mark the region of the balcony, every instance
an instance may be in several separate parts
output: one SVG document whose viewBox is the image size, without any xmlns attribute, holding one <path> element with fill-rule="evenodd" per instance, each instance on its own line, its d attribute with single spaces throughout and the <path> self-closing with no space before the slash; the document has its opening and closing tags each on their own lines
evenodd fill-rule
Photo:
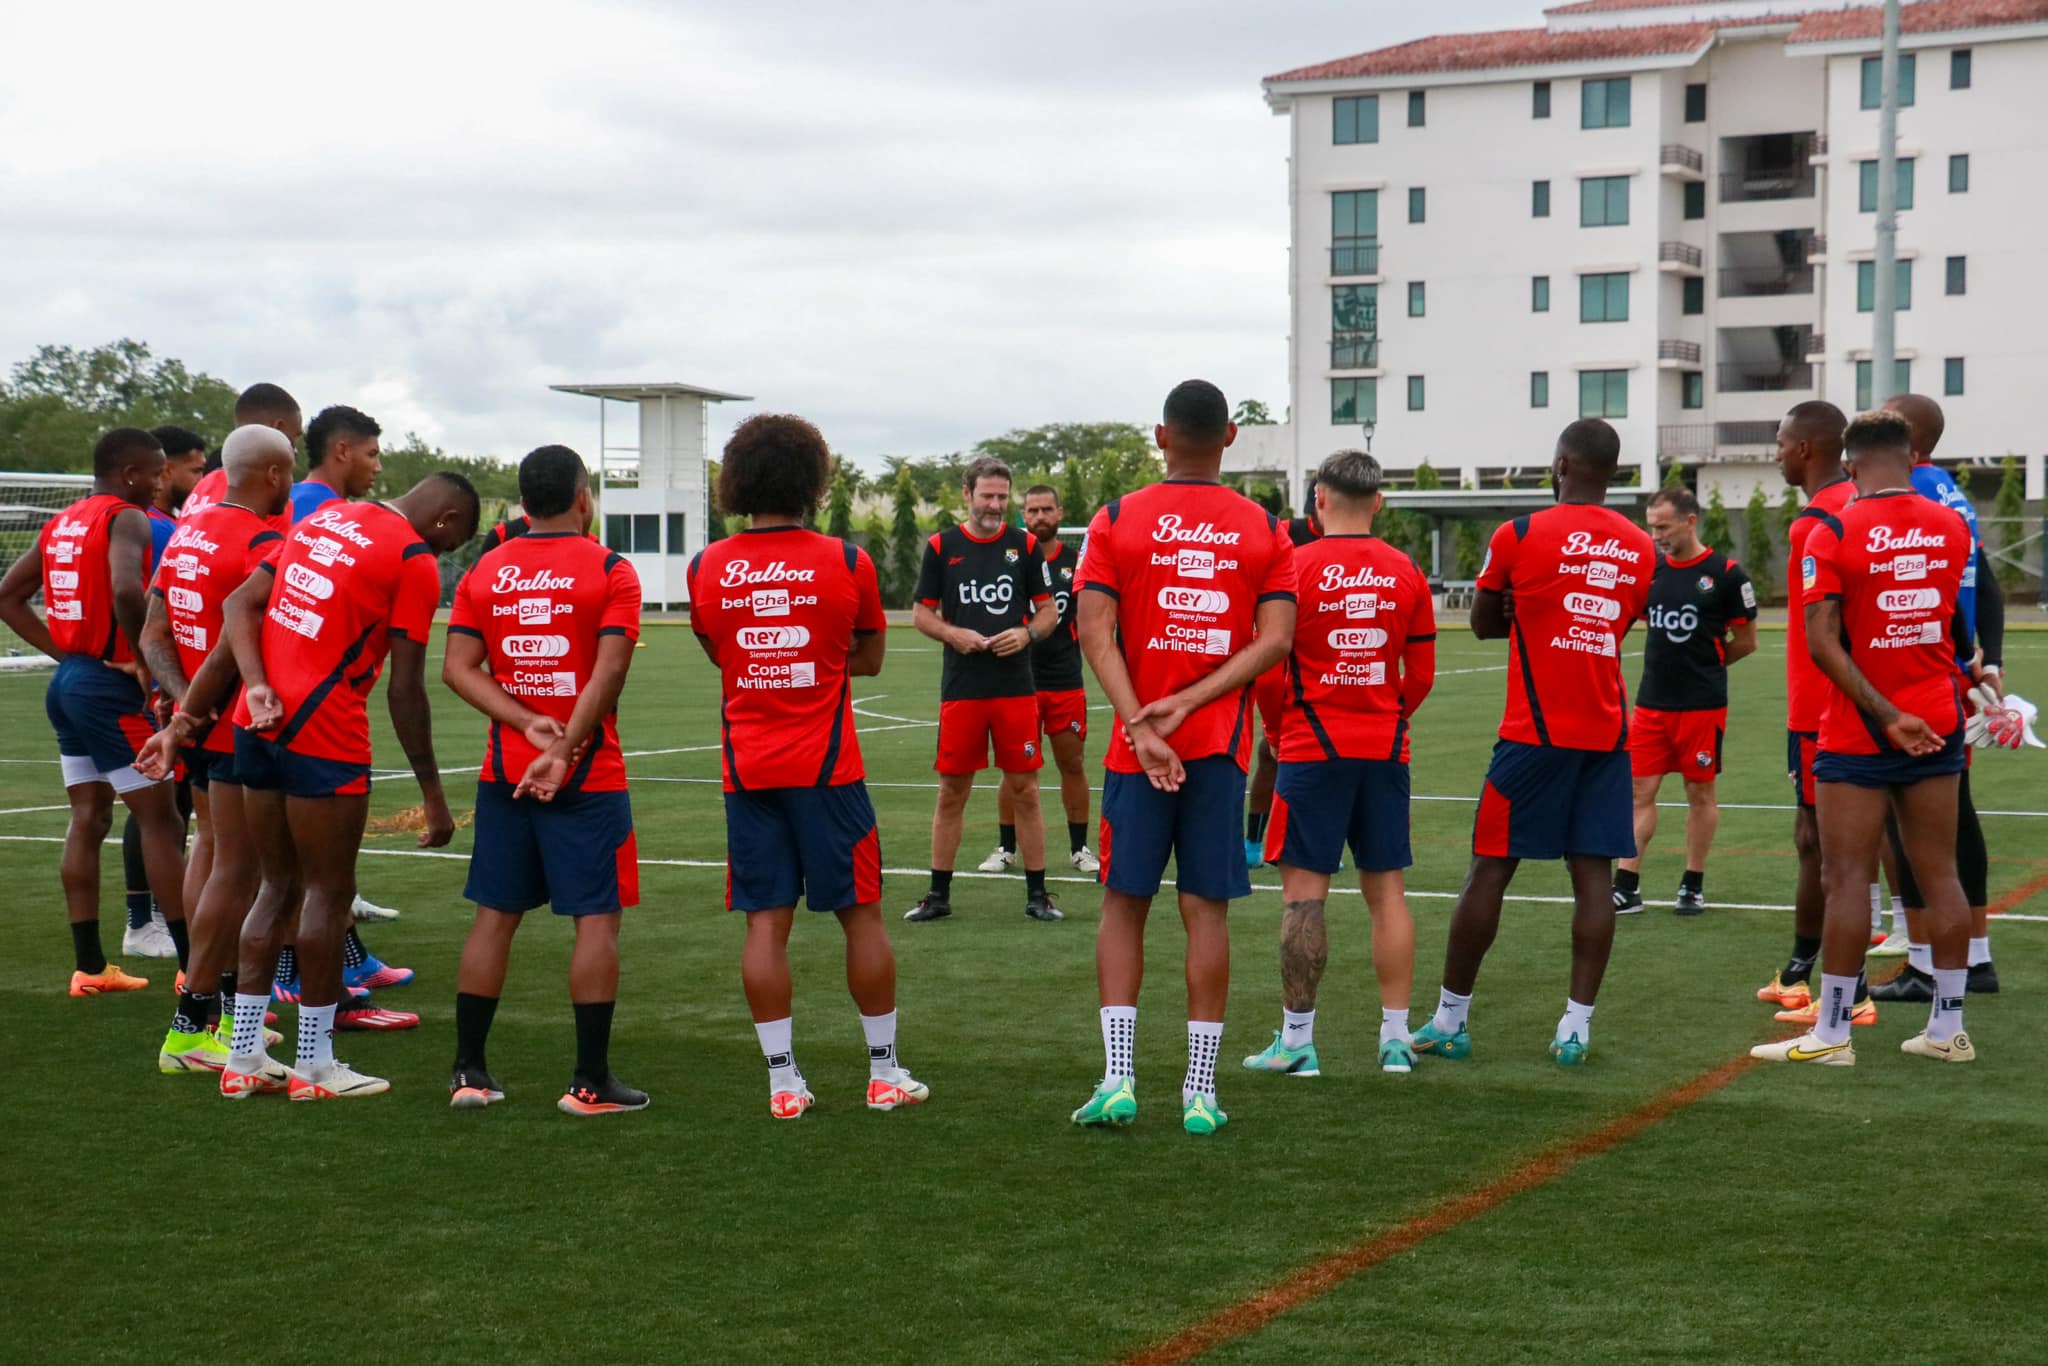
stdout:
<svg viewBox="0 0 2048 1366">
<path fill-rule="evenodd" d="M 1704 180 L 1704 157 L 1700 151 L 1681 144 L 1664 144 L 1660 150 L 1660 169 L 1663 174 L 1685 180 Z"/>
<path fill-rule="evenodd" d="M 1723 233 L 1718 243 L 1718 295 L 1722 298 L 1768 297 L 1812 294 L 1814 290 L 1814 270 L 1808 260 L 1813 233 L 1807 228 Z"/>
<path fill-rule="evenodd" d="M 1814 234 L 1808 240 L 1806 250 L 1806 259 L 1811 264 L 1820 264 L 1824 262 L 1828 248 L 1828 238 L 1822 234 Z"/>
<path fill-rule="evenodd" d="M 1330 275 L 1334 278 L 1376 276 L 1380 273 L 1379 256 L 1379 244 L 1376 237 L 1336 238 L 1330 250 Z"/>
<path fill-rule="evenodd" d="M 1701 359 L 1702 349 L 1700 343 L 1674 339 L 1666 339 L 1659 342 L 1658 357 L 1661 368 L 1684 368 L 1697 366 Z"/>
<path fill-rule="evenodd" d="M 1702 458 L 1711 455 L 1714 447 L 1714 424 L 1661 425 L 1658 430 L 1658 454 L 1661 459 Z"/>
<path fill-rule="evenodd" d="M 1334 335 L 1330 344 L 1330 369 L 1335 370 L 1376 369 L 1379 365 L 1379 340 L 1375 333 L 1353 332 L 1341 332 Z"/>
<path fill-rule="evenodd" d="M 1815 192 L 1817 175 L 1810 158 L 1816 134 L 1807 132 L 1724 138 L 1721 144 L 1720 202 L 1725 203 L 1811 198 Z"/>
<path fill-rule="evenodd" d="M 1779 419 L 1741 421 L 1724 421 L 1713 424 L 1714 444 L 1721 447 L 1734 446 L 1775 447 Z"/>
<path fill-rule="evenodd" d="M 1806 390 L 1813 388 L 1813 370 L 1811 364 L 1803 360 L 1793 364 L 1760 365 L 1743 362 L 1723 362 L 1717 367 L 1719 393 L 1795 391 Z"/>
<path fill-rule="evenodd" d="M 1810 361 L 1819 361 L 1824 359 L 1826 352 L 1826 336 L 1821 333 L 1815 333 L 1808 339 L 1805 350 L 1806 358 Z"/>
<path fill-rule="evenodd" d="M 1781 264 L 1766 266 L 1745 266 L 1724 268 L 1719 271 L 1719 297 L 1726 298 L 1802 295 L 1813 293 L 1814 269 L 1810 264 L 1792 265 Z"/>
<path fill-rule="evenodd" d="M 1703 262 L 1703 253 L 1700 247 L 1677 241 L 1666 241 L 1659 244 L 1659 270 L 1684 275 L 1700 275 Z"/>
</svg>

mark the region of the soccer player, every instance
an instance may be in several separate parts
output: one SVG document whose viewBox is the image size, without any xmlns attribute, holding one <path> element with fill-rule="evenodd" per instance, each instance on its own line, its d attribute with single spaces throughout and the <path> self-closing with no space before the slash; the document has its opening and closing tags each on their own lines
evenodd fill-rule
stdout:
<svg viewBox="0 0 2048 1366">
<path fill-rule="evenodd" d="M 1301 1076 L 1320 1075 L 1313 1033 L 1318 986 L 1327 962 L 1326 900 L 1346 842 L 1351 848 L 1372 925 L 1372 961 L 1382 1000 L 1379 1059 L 1383 1071 L 1407 1074 L 1416 1063 L 1409 1029 L 1415 930 L 1406 904 L 1403 871 L 1409 864 L 1409 725 L 1434 684 L 1436 629 L 1430 588 L 1411 558 L 1371 533 L 1383 500 L 1381 468 L 1366 451 L 1341 451 L 1322 462 L 1314 495 L 1323 537 L 1296 549 L 1297 620 L 1288 667 L 1289 704 L 1280 740 L 1276 794 L 1263 855 L 1281 868 L 1283 907 L 1281 942 L 1283 1025 L 1268 1048 L 1243 1060 L 1247 1069 Z"/>
<path fill-rule="evenodd" d="M 425 688 L 425 651 L 441 587 L 437 558 L 476 534 L 480 505 L 474 488 L 458 474 L 441 471 L 394 500 L 323 507 L 298 523 L 223 606 L 228 655 L 215 651 L 190 684 L 174 722 L 189 740 L 237 672 L 245 688 L 234 709 L 235 758 L 249 835 L 262 869 L 262 885 L 243 927 L 231 1058 L 221 1076 L 222 1093 L 232 1097 L 286 1090 L 294 1100 L 322 1100 L 380 1094 L 389 1084 L 334 1060 L 332 1043 L 357 861 L 367 812 L 371 755 L 366 701 L 388 654 L 393 668 L 387 697 L 392 723 L 421 788 L 426 821 L 420 847 L 445 846 L 454 832 L 431 742 L 431 712 Z M 287 1068 L 268 1057 L 260 1030 L 284 929 L 298 904 L 299 1034 L 296 1067 Z"/>
<path fill-rule="evenodd" d="M 1265 835 L 1271 813 L 1279 763 L 1278 754 L 1288 700 L 1288 680 L 1286 660 L 1257 679 L 1253 696 L 1260 723 L 1254 766 L 1249 783 L 1245 837 L 1247 865 L 1253 869 L 1267 861 L 1264 853 Z M 1311 544 L 1324 533 L 1317 520 L 1316 507 L 1312 504 L 1308 515 L 1287 520 L 1289 538 L 1297 549 Z"/>
<path fill-rule="evenodd" d="M 1188 1065 L 1182 1088 L 1184 1130 L 1209 1135 L 1228 1122 L 1214 1090 L 1229 978 L 1228 902 L 1251 891 L 1239 828 L 1251 742 L 1250 685 L 1290 649 L 1295 619 L 1293 547 L 1281 522 L 1218 480 L 1224 451 L 1237 435 L 1225 395 L 1206 380 L 1187 380 L 1169 392 L 1154 437 L 1165 457 L 1166 479 L 1106 504 L 1091 520 L 1082 568 L 1079 628 L 1083 650 L 1117 716 L 1107 753 L 1099 851 L 1104 891 L 1096 954 L 1106 1067 L 1103 1081 L 1071 1118 L 1081 1125 L 1130 1124 L 1136 1117 L 1134 1042 L 1146 920 L 1169 857 L 1175 858 L 1179 909 L 1187 933 Z"/>
<path fill-rule="evenodd" d="M 1502 524 L 1491 538 L 1470 620 L 1479 639 L 1510 638 L 1507 705 L 1476 814 L 1471 867 L 1451 922 L 1439 1008 L 1413 1039 L 1416 1052 L 1456 1059 L 1470 1056 L 1467 1016 L 1479 968 L 1496 935 L 1504 895 L 1522 858 L 1564 859 L 1574 894 L 1570 995 L 1548 1051 L 1561 1066 L 1581 1064 L 1590 1045 L 1590 1021 L 1614 937 L 1613 859 L 1634 854 L 1625 684 L 1619 664 L 1619 642 L 1646 610 L 1655 555 L 1650 536 L 1603 503 L 1619 456 L 1619 437 L 1605 421 L 1583 418 L 1564 428 L 1551 467 L 1558 505 Z"/>
<path fill-rule="evenodd" d="M 1646 516 L 1658 556 L 1650 591 L 1644 659 L 1630 739 L 1636 854 L 1619 862 L 1612 898 L 1618 915 L 1642 911 L 1638 873 L 1657 826 L 1657 799 L 1665 774 L 1680 774 L 1687 799 L 1685 827 L 1686 865 L 1673 909 L 1681 916 L 1699 915 L 1706 909 L 1703 886 L 1705 862 L 1718 824 L 1716 785 L 1727 726 L 1727 667 L 1755 652 L 1757 603 L 1753 582 L 1739 565 L 1699 540 L 1697 499 L 1685 489 L 1661 489 L 1650 498 Z"/>
<path fill-rule="evenodd" d="M 505 1097 L 486 1067 L 486 1038 L 504 986 L 513 937 L 528 911 L 546 903 L 576 926 L 568 980 L 576 1035 L 576 1069 L 557 1107 L 570 1115 L 591 1116 L 644 1109 L 650 1098 L 610 1073 L 609 1044 L 619 978 L 618 940 L 622 909 L 638 904 L 637 849 L 615 712 L 640 630 L 641 587 L 626 559 L 585 536 L 593 504 L 583 460 L 569 447 L 550 445 L 529 453 L 518 468 L 527 532 L 482 555 L 456 588 L 442 679 L 491 721 L 478 789 L 474 845 L 465 895 L 478 909 L 463 951 L 456 1003 L 457 1048 L 450 1088 L 453 1108 L 480 1108 Z"/>
<path fill-rule="evenodd" d="M 1057 765 L 1070 845 L 1069 863 L 1079 871 L 1092 874 L 1099 870 L 1098 858 L 1088 847 L 1090 788 L 1084 761 L 1088 706 L 1075 618 L 1077 603 L 1074 581 L 1079 555 L 1058 538 L 1063 512 L 1056 489 L 1042 483 L 1025 490 L 1021 517 L 1043 558 L 1057 613 L 1055 629 L 1029 648 L 1036 697 L 1039 727 Z M 1002 872 L 1014 864 L 1017 848 L 1014 803 L 1007 786 L 998 789 L 1000 844 L 978 868 L 984 872 Z"/>
<path fill-rule="evenodd" d="M 142 636 L 143 655 L 161 689 L 174 704 L 184 701 L 191 681 L 221 639 L 224 604 L 281 538 L 268 520 L 287 505 L 294 462 L 292 442 L 273 427 L 252 424 L 236 429 L 223 444 L 223 467 L 228 476 L 223 499 L 182 520 L 156 573 Z M 229 1059 L 232 1022 L 218 1034 L 209 1028 L 214 1014 L 228 1015 L 237 989 L 236 956 L 240 925 L 256 893 L 259 871 L 244 816 L 241 781 L 234 767 L 234 729 L 227 721 L 215 721 L 193 735 L 195 743 L 181 752 L 201 817 L 202 841 L 213 846 L 206 870 L 186 883 L 190 945 L 188 968 L 158 1060 L 162 1072 L 223 1071 Z M 151 746 L 161 750 L 155 769 L 169 769 L 181 725 L 173 725 Z M 196 847 L 191 862 L 202 862 Z"/>
<path fill-rule="evenodd" d="M 944 646 L 936 768 L 940 780 L 931 834 L 931 881 L 927 893 L 904 916 L 915 923 L 951 916 L 950 887 L 965 809 L 977 772 L 988 765 L 991 746 L 1017 826 L 1027 885 L 1026 915 L 1045 922 L 1063 919 L 1045 885 L 1045 828 L 1038 797 L 1039 717 L 1030 648 L 1055 634 L 1060 614 L 1034 536 L 1006 523 L 1011 483 L 1009 466 L 987 456 L 970 463 L 963 480 L 969 520 L 934 534 L 927 543 L 915 592 L 913 619 L 918 631 Z"/>
<path fill-rule="evenodd" d="M 259 425 L 271 427 L 281 432 L 296 447 L 303 437 L 303 419 L 298 403 L 285 389 L 273 383 L 260 382 L 245 389 L 237 398 L 234 415 L 235 426 Z M 217 463 L 204 474 L 190 492 L 180 510 L 181 516 L 192 516 L 226 497 L 227 477 L 223 464 Z M 270 519 L 273 527 L 282 535 L 289 532 L 291 517 L 286 508 Z"/>
<path fill-rule="evenodd" d="M 749 529 L 714 543 L 693 559 L 688 572 L 693 630 L 721 675 L 724 796 L 728 839 L 728 905 L 746 916 L 742 983 L 769 1072 L 770 1112 L 775 1119 L 797 1120 L 816 1102 L 793 1054 L 792 980 L 786 950 L 797 900 L 837 917 L 846 941 L 846 983 L 859 1011 L 869 1054 L 868 1108 L 885 1111 L 926 1100 L 929 1089 L 902 1067 L 896 1052 L 895 962 L 881 915 L 881 852 L 851 705 L 851 676 L 876 676 L 882 667 L 887 631 L 874 567 L 865 550 L 803 528 L 828 487 L 831 459 L 825 440 L 813 425 L 792 415 L 757 415 L 742 423 L 724 448 L 716 497 L 725 514 L 749 517 Z"/>
<path fill-rule="evenodd" d="M 1856 1062 L 1850 1031 L 1868 941 L 1867 894 L 1869 874 L 1888 810 L 1893 812 L 1925 899 L 1937 991 L 1926 1030 L 1902 1043 L 1902 1052 L 1949 1062 L 1971 1062 L 1977 1054 L 1963 1026 L 1970 914 L 1956 870 L 1957 788 L 1967 753 L 1956 659 L 1973 652 L 1956 599 L 1975 549 L 1962 517 L 1913 490 L 1911 429 L 1896 412 L 1863 413 L 1848 426 L 1844 443 L 1858 496 L 1839 513 L 1822 518 L 1805 545 L 1807 646 L 1836 691 L 1829 695 L 1814 772 L 1826 907 L 1819 1017 L 1805 1035 L 1752 1048 L 1752 1056 L 1771 1061 L 1847 1066 Z"/>
</svg>

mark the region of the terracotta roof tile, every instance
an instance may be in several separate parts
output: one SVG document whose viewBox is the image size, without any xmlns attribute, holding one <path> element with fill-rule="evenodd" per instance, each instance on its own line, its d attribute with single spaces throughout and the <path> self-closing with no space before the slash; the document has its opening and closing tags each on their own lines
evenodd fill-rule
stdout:
<svg viewBox="0 0 2048 1366">
<path fill-rule="evenodd" d="M 1553 15 L 1567 15 L 1649 9 L 1701 4 L 1704 0 L 1577 0 L 1577 2 L 1548 7 L 1543 13 Z"/>
<path fill-rule="evenodd" d="M 1272 82 L 1299 82 L 1354 77 L 1444 73 L 1557 63 L 1682 53 L 1700 49 L 1713 39 L 1713 24 L 1684 24 L 1552 33 L 1541 28 L 1434 36 L 1329 62 L 1288 71 L 1266 78 Z"/>
<path fill-rule="evenodd" d="M 1901 12 L 1902 34 L 1957 31 L 2015 24 L 2048 22 L 2048 0 L 1931 0 L 1927 3 L 1903 5 Z M 1806 14 L 1798 29 L 1786 42 L 1792 44 L 1881 37 L 1882 11 L 1874 7 Z"/>
</svg>

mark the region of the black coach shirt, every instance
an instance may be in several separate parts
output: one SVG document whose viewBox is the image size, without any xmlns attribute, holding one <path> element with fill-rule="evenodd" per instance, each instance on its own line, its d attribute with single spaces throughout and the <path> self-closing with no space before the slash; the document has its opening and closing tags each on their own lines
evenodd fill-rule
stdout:
<svg viewBox="0 0 2048 1366">
<path fill-rule="evenodd" d="M 963 525 L 954 525 L 928 538 L 916 590 L 917 600 L 938 611 L 944 621 L 987 637 L 1027 624 L 1051 591 L 1048 567 L 1030 534 L 1011 525 L 989 540 L 977 540 Z M 964 655 L 947 646 L 944 654 L 941 701 L 1030 695 L 1036 691 L 1030 649 L 1003 658 L 985 650 Z"/>
<path fill-rule="evenodd" d="M 1311 544 L 1320 538 L 1323 533 L 1315 525 L 1311 518 L 1304 516 L 1290 519 L 1287 524 L 1288 535 L 1294 546 L 1300 548 Z"/>
<path fill-rule="evenodd" d="M 1690 560 L 1673 563 L 1659 554 L 1649 594 L 1643 671 L 1635 705 L 1666 711 L 1718 709 L 1728 705 L 1724 638 L 1730 625 L 1756 619 L 1757 601 L 1752 581 L 1741 567 L 1709 547 Z"/>
<path fill-rule="evenodd" d="M 1043 692 L 1071 691 L 1083 688 L 1082 660 L 1076 623 L 1078 598 L 1074 590 L 1074 577 L 1078 567 L 1078 557 L 1071 546 L 1055 541 L 1053 555 L 1044 558 L 1049 586 L 1059 611 L 1059 620 L 1051 635 L 1035 644 L 1030 652 L 1036 690 Z"/>
</svg>

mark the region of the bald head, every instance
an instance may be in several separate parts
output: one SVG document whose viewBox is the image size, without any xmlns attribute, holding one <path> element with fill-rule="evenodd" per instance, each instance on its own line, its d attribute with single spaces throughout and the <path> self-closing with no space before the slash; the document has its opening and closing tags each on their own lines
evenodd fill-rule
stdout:
<svg viewBox="0 0 2048 1366">
<path fill-rule="evenodd" d="M 1941 406 L 1932 398 L 1917 394 L 1905 394 L 1892 397 L 1883 404 L 1883 408 L 1904 418 L 1910 430 L 1912 450 L 1916 461 L 1929 461 L 1945 429 L 1945 417 Z"/>
<path fill-rule="evenodd" d="M 269 517 L 280 510 L 290 494 L 295 449 L 291 438 L 274 426 L 250 423 L 238 427 L 227 437 L 222 449 L 222 467 L 227 478 L 229 500 Z"/>
</svg>

